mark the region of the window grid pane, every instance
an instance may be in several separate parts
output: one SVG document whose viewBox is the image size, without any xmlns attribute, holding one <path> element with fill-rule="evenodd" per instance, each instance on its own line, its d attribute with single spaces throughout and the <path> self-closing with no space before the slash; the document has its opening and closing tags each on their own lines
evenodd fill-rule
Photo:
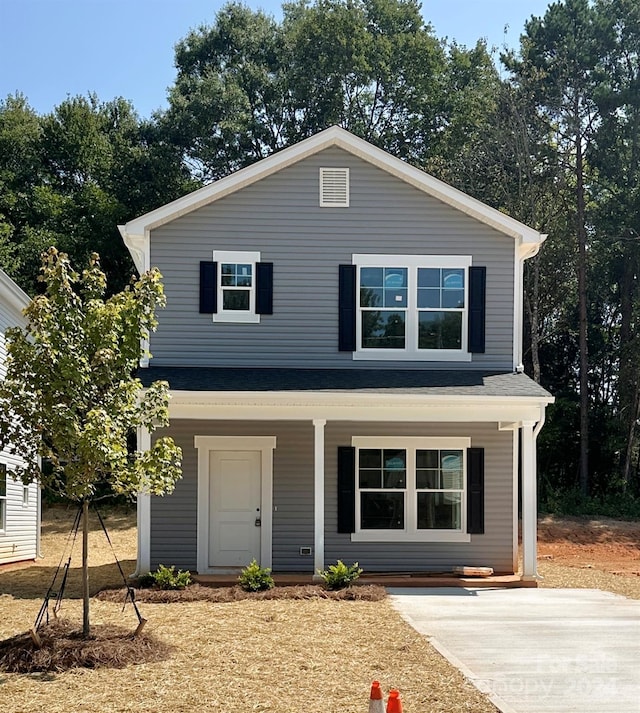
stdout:
<svg viewBox="0 0 640 713">
<path fill-rule="evenodd" d="M 405 449 L 359 449 L 358 478 L 360 493 L 360 529 L 403 529 L 405 525 L 405 500 L 407 455 Z"/>
<path fill-rule="evenodd" d="M 430 530 L 462 530 L 464 491 L 464 451 L 456 448 L 440 449 L 415 449 L 410 460 L 406 449 L 383 448 L 363 448 L 358 451 L 358 478 L 361 530 L 393 530 L 410 528 L 408 532 Z M 411 477 L 407 480 L 407 467 L 409 461 Z M 412 503 L 410 513 L 406 514 L 407 503 Z"/>
</svg>

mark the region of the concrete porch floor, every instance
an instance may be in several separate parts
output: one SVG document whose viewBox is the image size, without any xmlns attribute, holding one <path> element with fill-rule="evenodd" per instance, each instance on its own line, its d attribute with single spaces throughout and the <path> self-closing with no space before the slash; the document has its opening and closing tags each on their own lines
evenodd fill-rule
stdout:
<svg viewBox="0 0 640 713">
<path fill-rule="evenodd" d="M 356 584 L 374 584 L 389 587 L 420 587 L 424 588 L 439 587 L 510 588 L 537 588 L 537 581 L 524 581 L 520 574 L 510 575 L 495 575 L 487 577 L 465 577 L 440 573 L 436 574 L 420 573 L 371 573 L 362 575 Z M 219 587 L 233 586 L 237 584 L 238 574 L 214 574 L 192 575 L 193 579 L 204 586 Z M 317 584 L 311 573 L 272 573 L 276 586 L 287 586 Z"/>
</svg>

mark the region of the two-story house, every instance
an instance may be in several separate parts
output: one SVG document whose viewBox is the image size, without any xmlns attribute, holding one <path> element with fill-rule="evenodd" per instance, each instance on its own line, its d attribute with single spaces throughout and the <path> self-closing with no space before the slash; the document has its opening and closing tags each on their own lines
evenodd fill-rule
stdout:
<svg viewBox="0 0 640 713">
<path fill-rule="evenodd" d="M 36 482 L 26 485 L 13 476 L 16 466 L 23 465 L 20 456 L 7 449 L 0 452 L 0 565 L 26 560 L 33 560 L 38 556 L 40 541 L 40 489 Z M 23 312 L 31 300 L 5 272 L 0 269 L 0 379 L 6 376 L 6 359 L 5 330 L 10 327 L 25 327 Z"/>
<path fill-rule="evenodd" d="M 523 262 L 537 252 L 546 237 L 337 127 L 333 127 L 120 227 L 139 272 L 156 265 L 163 274 L 167 303 L 149 347 L 154 359 L 140 371 L 144 384 L 166 378 L 171 388 L 169 433 L 183 449 L 183 478 L 169 498 L 139 497 L 139 571 L 165 563 L 207 574 L 244 567 L 253 558 L 277 572 L 314 572 L 339 559 L 358 562 L 367 571 L 441 571 L 464 565 L 493 567 L 497 573 L 513 573 L 517 565 L 519 494 L 523 513 L 524 578 L 536 574 L 536 439 L 552 396 L 521 372 Z M 143 446 L 150 436 L 139 433 Z"/>
</svg>

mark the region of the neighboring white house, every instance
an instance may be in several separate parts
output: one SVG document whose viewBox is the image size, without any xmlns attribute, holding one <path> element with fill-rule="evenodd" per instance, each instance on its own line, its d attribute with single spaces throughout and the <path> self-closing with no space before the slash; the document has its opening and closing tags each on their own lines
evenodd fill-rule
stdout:
<svg viewBox="0 0 640 713">
<path fill-rule="evenodd" d="M 0 565 L 19 561 L 35 559 L 39 553 L 40 529 L 40 492 L 37 482 L 24 487 L 22 482 L 13 478 L 12 473 L 19 462 L 15 455 L 0 451 Z M 25 322 L 22 312 L 29 302 L 29 297 L 0 269 L 0 377 L 4 378 L 6 371 L 5 363 L 6 351 L 4 333 L 9 326 L 24 326 Z"/>
</svg>

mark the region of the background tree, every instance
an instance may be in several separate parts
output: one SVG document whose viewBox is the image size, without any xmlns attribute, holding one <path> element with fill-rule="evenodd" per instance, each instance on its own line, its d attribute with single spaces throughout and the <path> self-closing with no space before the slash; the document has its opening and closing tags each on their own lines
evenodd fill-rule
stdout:
<svg viewBox="0 0 640 713">
<path fill-rule="evenodd" d="M 565 172 L 575 195 L 570 204 L 575 229 L 578 316 L 580 420 L 580 455 L 579 478 L 580 487 L 585 496 L 589 491 L 589 395 L 587 253 L 589 222 L 587 212 L 587 171 L 585 157 L 590 148 L 599 117 L 595 96 L 601 79 L 600 62 L 603 48 L 607 43 L 608 24 L 587 0 L 567 0 L 551 4 L 543 18 L 531 17 L 521 38 L 520 57 L 504 56 L 505 63 L 512 73 L 514 82 L 528 91 L 534 99 L 539 116 L 545 119 L 554 132 L 558 159 L 566 168 Z"/>
<path fill-rule="evenodd" d="M 282 22 L 234 2 L 223 7 L 212 24 L 193 31 L 176 46 L 177 78 L 169 91 L 169 109 L 156 117 L 169 142 L 177 144 L 194 175 L 206 181 L 216 179 L 335 124 L 406 160 L 439 173 L 471 140 L 486 115 L 498 74 L 482 42 L 471 50 L 439 42 L 422 16 L 416 0 L 320 0 L 312 3 L 302 0 L 284 4 Z"/>
<path fill-rule="evenodd" d="M 88 505 L 99 493 L 108 492 L 134 497 L 139 492 L 161 495 L 171 492 L 181 473 L 181 451 L 169 437 L 158 438 L 149 451 L 131 452 L 127 441 L 137 428 L 155 429 L 168 424 L 168 383 L 156 382 L 142 393 L 141 382 L 134 377 L 141 355 L 141 343 L 156 326 L 155 309 L 165 304 L 159 271 L 154 269 L 144 274 L 123 291 L 105 300 L 106 280 L 95 253 L 81 276 L 74 272 L 66 255 L 52 247 L 43 258 L 42 277 L 46 293 L 35 298 L 25 311 L 27 329 L 12 328 L 6 331 L 8 357 L 6 377 L 0 386 L 0 445 L 25 461 L 15 472 L 26 484 L 34 480 L 83 506 L 83 634 L 89 635 L 88 540 Z"/>
<path fill-rule="evenodd" d="M 39 289 L 37 279 L 41 253 L 52 245 L 67 253 L 74 262 L 85 264 L 94 250 L 101 253 L 103 268 L 108 273 L 108 290 L 117 291 L 123 288 L 134 273 L 133 265 L 117 229 L 118 224 L 176 198 L 195 186 L 182 162 L 179 150 L 163 141 L 153 123 L 140 121 L 132 106 L 122 98 L 101 104 L 94 95 L 66 99 L 48 115 L 36 115 L 22 96 L 10 97 L 0 104 L 0 265 L 31 295 Z"/>
</svg>

